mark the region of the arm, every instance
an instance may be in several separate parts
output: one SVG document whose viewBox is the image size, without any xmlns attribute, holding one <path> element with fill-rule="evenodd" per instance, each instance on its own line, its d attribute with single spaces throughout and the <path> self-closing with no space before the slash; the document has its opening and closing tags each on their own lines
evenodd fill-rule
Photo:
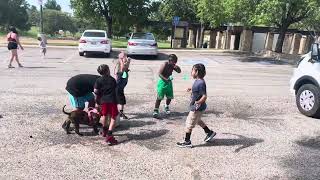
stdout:
<svg viewBox="0 0 320 180">
<path fill-rule="evenodd" d="M 19 38 L 19 36 L 17 34 L 16 40 L 18 45 L 20 46 L 21 50 L 25 50 L 24 49 L 21 44 Z"/>
<path fill-rule="evenodd" d="M 194 103 L 198 104 L 202 104 L 205 103 L 206 99 L 207 99 L 207 95 L 202 95 L 202 96 L 199 100 Z"/>
<path fill-rule="evenodd" d="M 181 73 L 181 70 L 179 66 L 175 65 L 174 68 L 174 69 L 177 73 Z"/>
<path fill-rule="evenodd" d="M 114 75 L 118 74 L 117 73 L 117 69 L 119 62 L 118 64 L 118 61 L 114 67 Z"/>
<path fill-rule="evenodd" d="M 94 89 L 95 102 L 99 105 L 100 105 L 100 100 L 101 96 L 99 94 L 99 90 L 98 89 Z"/>
</svg>

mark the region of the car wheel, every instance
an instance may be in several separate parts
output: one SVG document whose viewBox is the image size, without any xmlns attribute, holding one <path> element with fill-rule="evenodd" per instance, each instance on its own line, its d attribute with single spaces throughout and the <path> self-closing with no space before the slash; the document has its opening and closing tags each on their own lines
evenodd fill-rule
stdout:
<svg viewBox="0 0 320 180">
<path fill-rule="evenodd" d="M 319 88 L 312 84 L 306 84 L 302 86 L 301 86 L 298 91 L 296 95 L 296 103 L 298 108 L 301 113 L 307 116 L 312 117 L 319 117 L 320 115 L 320 104 L 319 100 L 320 96 Z"/>
<path fill-rule="evenodd" d="M 84 56 L 84 52 L 79 52 L 80 57 L 81 56 Z"/>
</svg>

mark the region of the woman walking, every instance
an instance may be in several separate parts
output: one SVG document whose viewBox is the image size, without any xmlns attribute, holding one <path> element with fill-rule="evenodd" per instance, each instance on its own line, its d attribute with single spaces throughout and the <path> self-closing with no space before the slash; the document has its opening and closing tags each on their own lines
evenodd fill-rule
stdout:
<svg viewBox="0 0 320 180">
<path fill-rule="evenodd" d="M 9 29 L 10 31 L 7 36 L 8 46 L 8 50 L 12 51 L 11 52 L 11 57 L 10 62 L 8 66 L 8 68 L 15 68 L 12 65 L 13 60 L 15 59 L 18 64 L 19 67 L 23 67 L 19 61 L 17 49 L 18 49 L 18 46 L 20 46 L 21 50 L 25 50 L 24 49 L 20 43 L 18 33 L 15 27 L 11 26 Z"/>
</svg>

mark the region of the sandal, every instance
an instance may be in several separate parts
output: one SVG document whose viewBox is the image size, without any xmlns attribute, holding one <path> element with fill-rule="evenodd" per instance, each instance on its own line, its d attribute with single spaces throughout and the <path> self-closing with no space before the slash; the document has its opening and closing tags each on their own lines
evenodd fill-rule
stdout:
<svg viewBox="0 0 320 180">
<path fill-rule="evenodd" d="M 16 68 L 10 64 L 9 66 L 8 64 L 8 68 Z"/>
<path fill-rule="evenodd" d="M 25 67 L 23 65 L 19 64 L 18 64 L 20 68 Z"/>
</svg>

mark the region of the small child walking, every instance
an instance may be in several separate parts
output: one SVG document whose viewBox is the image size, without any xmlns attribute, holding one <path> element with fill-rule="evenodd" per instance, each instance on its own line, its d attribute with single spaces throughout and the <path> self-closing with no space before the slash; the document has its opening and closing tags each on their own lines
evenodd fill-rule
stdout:
<svg viewBox="0 0 320 180">
<path fill-rule="evenodd" d="M 125 52 L 121 51 L 118 56 L 118 60 L 114 69 L 114 73 L 116 76 L 117 87 L 116 91 L 117 97 L 118 107 L 120 114 L 120 118 L 126 119 L 130 119 L 125 115 L 124 110 L 124 106 L 126 103 L 126 98 L 124 92 L 124 90 L 128 82 L 129 70 L 130 72 L 129 68 L 131 60 L 132 59 L 128 58 Z"/>
<path fill-rule="evenodd" d="M 161 103 L 161 102 L 164 98 L 165 95 L 167 99 L 164 110 L 165 109 L 166 114 L 170 114 L 170 110 L 169 106 L 171 102 L 172 99 L 174 98 L 173 93 L 173 89 L 172 80 L 173 80 L 172 76 L 172 72 L 175 71 L 178 73 L 182 73 L 180 67 L 176 65 L 178 59 L 176 55 L 175 54 L 171 54 L 170 53 L 168 62 L 166 62 L 160 67 L 159 74 L 159 79 L 157 85 L 157 101 L 156 99 L 153 115 L 154 118 L 159 118 L 159 107 Z"/>
<path fill-rule="evenodd" d="M 191 98 L 190 107 L 190 111 L 186 121 L 186 131 L 185 138 L 184 142 L 179 142 L 178 141 L 177 146 L 182 147 L 187 147 L 191 148 L 192 146 L 190 138 L 191 138 L 192 129 L 194 128 L 196 124 L 200 125 L 203 129 L 206 134 L 206 136 L 204 140 L 205 142 L 209 142 L 216 134 L 217 133 L 209 129 L 205 123 L 201 120 L 201 117 L 203 113 L 206 109 L 207 108 L 206 101 L 207 98 L 206 85 L 204 78 L 206 74 L 205 66 L 202 64 L 195 64 L 192 69 L 191 75 L 195 80 L 192 87 L 187 89 L 188 92 L 192 91 Z"/>
<path fill-rule="evenodd" d="M 102 136 L 107 138 L 105 140 L 108 145 L 116 145 L 118 142 L 114 137 L 112 134 L 116 124 L 116 118 L 118 115 L 118 111 L 116 97 L 116 81 L 110 74 L 110 70 L 108 65 L 104 64 L 103 64 L 99 66 L 97 70 L 101 77 L 97 79 L 95 83 L 94 88 L 95 97 L 97 104 L 99 104 L 101 108 L 101 119 L 100 119 L 103 126 Z M 109 127 L 105 126 L 107 125 L 107 118 L 110 119 Z"/>
<path fill-rule="evenodd" d="M 42 54 L 42 58 L 46 58 L 45 57 L 47 51 L 46 46 L 46 42 L 40 37 L 38 37 L 39 45 L 40 49 L 41 47 L 40 53 Z"/>
</svg>

